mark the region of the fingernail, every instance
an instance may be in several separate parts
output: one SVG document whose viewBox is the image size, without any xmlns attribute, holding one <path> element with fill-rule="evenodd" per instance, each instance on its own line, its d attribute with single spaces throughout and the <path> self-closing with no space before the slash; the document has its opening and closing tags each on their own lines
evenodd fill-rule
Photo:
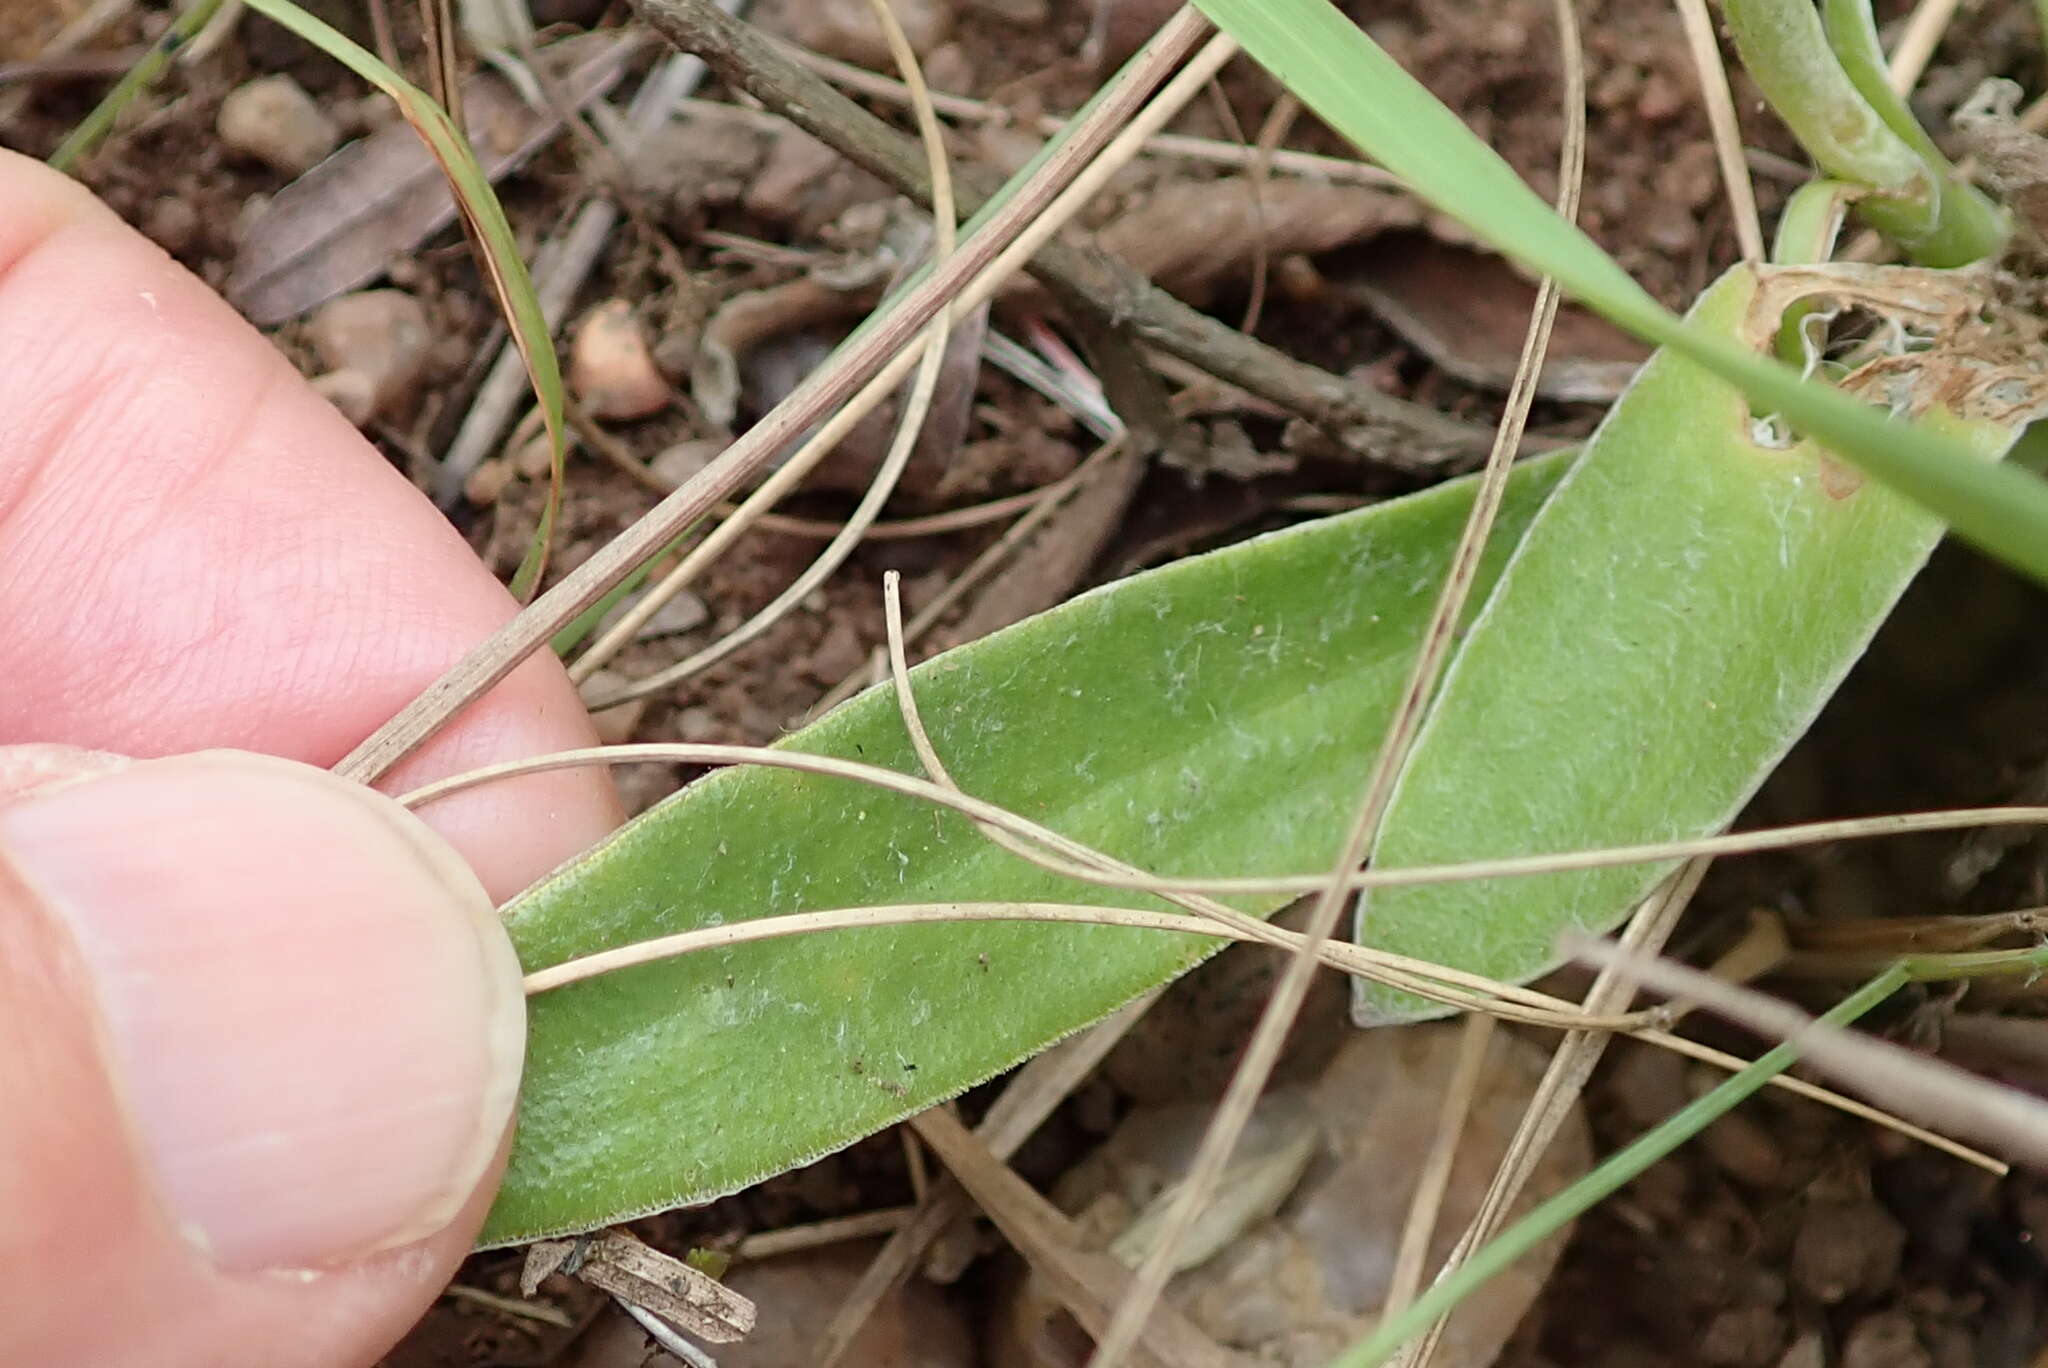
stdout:
<svg viewBox="0 0 2048 1368">
<path fill-rule="evenodd" d="M 515 1103 L 525 1032 L 519 966 L 485 892 L 456 854 L 395 802 L 307 766 L 231 751 L 143 762 L 0 807 L 0 854 L 77 942 L 97 996 L 111 1072 L 149 1178 L 177 1227 L 227 1270 L 315 1267 L 410 1243 L 447 1226 L 489 1169 Z"/>
</svg>

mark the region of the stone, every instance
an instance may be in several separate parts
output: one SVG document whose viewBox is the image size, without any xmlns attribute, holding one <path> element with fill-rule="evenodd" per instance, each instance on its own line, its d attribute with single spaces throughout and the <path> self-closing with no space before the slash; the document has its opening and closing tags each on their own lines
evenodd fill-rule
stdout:
<svg viewBox="0 0 2048 1368">
<path fill-rule="evenodd" d="M 654 361 L 648 342 L 629 302 L 621 299 L 610 299 L 596 306 L 578 325 L 571 340 L 568 385 L 589 415 L 602 421 L 631 421 L 651 416 L 668 407 L 673 394 Z"/>
<path fill-rule="evenodd" d="M 346 413 L 351 409 L 339 396 L 345 394 L 360 411 L 349 414 L 359 424 L 401 408 L 418 391 L 433 341 L 425 308 L 413 295 L 396 289 L 376 289 L 343 295 L 320 307 L 307 322 L 305 336 L 327 371 L 317 382 Z"/>
<path fill-rule="evenodd" d="M 886 38 L 867 0 L 787 0 L 776 16 L 766 22 L 799 45 L 819 53 L 894 74 L 894 64 Z M 891 0 L 893 12 L 914 51 L 922 58 L 951 33 L 953 18 L 952 0 Z"/>
<path fill-rule="evenodd" d="M 733 1268 L 724 1280 L 734 1290 L 756 1302 L 763 1312 L 754 1330 L 741 1342 L 717 1347 L 717 1362 L 724 1368 L 779 1368 L 812 1362 L 828 1322 L 851 1291 L 878 1247 L 872 1242 L 828 1246 Z M 886 1295 L 839 1363 L 845 1368 L 969 1368 L 978 1361 L 965 1316 L 940 1293 L 922 1280 L 913 1279 Z"/>
<path fill-rule="evenodd" d="M 260 161 L 289 176 L 301 175 L 332 153 L 340 143 L 339 125 L 289 76 L 273 75 L 251 80 L 230 93 L 222 102 L 215 128 L 221 140 L 230 149 Z"/>
<path fill-rule="evenodd" d="M 702 471 L 727 445 L 726 440 L 714 438 L 696 438 L 673 444 L 657 454 L 651 463 L 651 468 L 656 475 L 673 485 L 679 486 Z"/>
<path fill-rule="evenodd" d="M 643 696 L 590 715 L 601 744 L 608 745 L 624 744 L 632 739 L 650 704 L 650 699 Z M 594 672 L 580 685 L 580 692 L 586 702 L 615 694 L 632 683 L 628 677 L 606 668 Z"/>
<path fill-rule="evenodd" d="M 1856 1323 L 1845 1338 L 1840 1359 L 1841 1368 L 1932 1368 L 1932 1357 L 1922 1344 L 1912 1319 L 1906 1312 L 1894 1309 L 1866 1316 Z"/>
<path fill-rule="evenodd" d="M 1902 1225 L 1872 1198 L 1861 1197 L 1845 1199 L 1819 1198 L 1806 1202 L 1792 1249 L 1791 1275 L 1801 1289 L 1822 1303 L 1833 1304 L 1852 1297 L 1879 1292 L 1891 1286 L 1898 1273 L 1907 1237 Z"/>
</svg>

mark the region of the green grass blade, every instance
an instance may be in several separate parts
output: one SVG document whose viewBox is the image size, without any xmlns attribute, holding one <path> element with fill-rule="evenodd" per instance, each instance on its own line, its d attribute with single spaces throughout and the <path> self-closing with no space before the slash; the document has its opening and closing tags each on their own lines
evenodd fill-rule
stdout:
<svg viewBox="0 0 2048 1368">
<path fill-rule="evenodd" d="M 224 0 L 195 0 L 86 116 L 51 155 L 47 163 L 56 170 L 67 171 L 111 129 L 122 110 L 142 91 L 158 78 L 179 47 L 199 32 L 220 7 Z"/>
<path fill-rule="evenodd" d="M 1372 760 L 1473 494 L 1470 480 L 1257 540 L 1116 583 L 916 669 L 920 707 L 936 745 L 965 789 L 1161 873 L 1292 872 L 1324 866 L 1337 849 L 1353 776 Z M 1189 966 L 1214 947 L 1207 939 L 1111 928 L 979 923 L 854 931 L 746 946 L 625 971 L 535 997 L 520 1117 L 510 1168 L 484 1237 L 495 1244 L 604 1224 L 668 1206 L 708 1200 L 855 1140 L 998 1072 Z M 528 970 L 693 927 L 796 911 L 914 901 L 1123 901 L 1024 865 L 951 814 L 846 782 L 752 768 L 705 777 L 511 904 L 506 922 Z M 914 772 L 915 759 L 889 689 L 871 690 L 783 744 Z M 1482 592 L 1563 467 L 1549 457 L 1518 469 L 1479 582 Z"/>
<path fill-rule="evenodd" d="M 1683 353 L 1741 388 L 1759 407 L 1776 412 L 1862 468 L 1924 505 L 1966 538 L 2043 582 L 2048 582 L 2048 484 L 2014 467 L 1984 464 L 1962 443 L 1915 424 L 1894 421 L 1852 399 L 1683 322 L 1656 303 L 1585 234 L 1563 220 L 1494 152 L 1326 0 L 1196 0 L 1200 7 L 1329 124 L 1499 251 L 1540 274 L 1553 275 L 1569 293 L 1638 335 Z"/>
<path fill-rule="evenodd" d="M 247 0 L 248 5 L 334 58 L 394 101 L 401 115 L 418 132 L 447 177 L 482 261 L 482 266 L 524 362 L 540 406 L 550 446 L 551 471 L 549 492 L 536 533 L 512 583 L 513 592 L 523 600 L 531 595 L 543 573 L 560 508 L 565 460 L 563 385 L 551 336 L 514 233 L 485 174 L 477 163 L 464 135 L 438 104 L 364 48 L 288 0 Z"/>
<path fill-rule="evenodd" d="M 1800 1057 L 1797 1046 L 1783 1042 L 1604 1161 L 1592 1171 L 1530 1212 L 1332 1364 L 1331 1368 L 1378 1368 L 1404 1344 L 1451 1311 L 1477 1288 L 1652 1166 L 1791 1066 Z M 1849 1024 L 1874 1008 L 1906 981 L 1906 976 L 1896 965 L 1873 978 L 1817 1020 L 1837 1027 Z"/>
</svg>

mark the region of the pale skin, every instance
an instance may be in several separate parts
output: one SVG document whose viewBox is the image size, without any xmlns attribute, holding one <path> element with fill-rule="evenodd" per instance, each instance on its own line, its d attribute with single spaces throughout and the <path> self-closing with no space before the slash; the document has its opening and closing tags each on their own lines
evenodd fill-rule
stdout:
<svg viewBox="0 0 2048 1368">
<path fill-rule="evenodd" d="M 0 1314 L 12 1355 L 42 1363 L 340 1366 L 373 1361 L 425 1311 L 467 1250 L 494 1188 L 503 1145 L 441 1227 L 397 1249 L 297 1269 L 226 1270 L 182 1233 L 141 1161 L 76 945 L 8 872 L 7 820 L 50 798 L 52 783 L 96 769 L 93 751 L 148 758 L 230 746 L 328 766 L 515 610 L 511 600 L 438 513 L 221 300 L 71 181 L 0 151 L 0 887 Z M 426 817 L 500 901 L 616 825 L 616 798 L 597 771 L 568 771 L 519 779 L 438 804 Z M 392 790 L 486 762 L 593 743 L 588 720 L 560 666 L 532 660 L 387 781 Z M 287 903 L 309 909 L 358 872 L 346 837 L 329 842 L 282 824 L 275 846 L 250 852 L 231 804 L 159 857 L 172 879 L 210 877 L 209 840 L 286 893 L 250 893 L 252 926 Z M 376 1061 L 344 1069 L 364 1012 L 405 1019 L 408 1002 L 352 1002 L 341 989 L 303 1000 L 335 1017 L 321 1064 L 345 1087 L 377 1088 Z M 262 963 L 237 964 L 234 936 L 190 962 L 192 974 L 263 974 Z M 348 981 L 353 944 L 345 931 L 322 948 L 322 983 Z M 92 812 L 95 779 L 73 788 L 71 814 Z M 295 1036 L 317 1041 L 330 1024 L 296 1022 Z M 194 995 L 232 993 L 227 979 Z"/>
</svg>

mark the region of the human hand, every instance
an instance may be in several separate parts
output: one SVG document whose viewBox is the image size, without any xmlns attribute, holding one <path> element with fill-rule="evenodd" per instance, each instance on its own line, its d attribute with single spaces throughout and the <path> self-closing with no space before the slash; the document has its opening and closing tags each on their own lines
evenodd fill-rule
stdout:
<svg viewBox="0 0 2048 1368">
<path fill-rule="evenodd" d="M 435 804 L 421 819 L 316 767 L 329 765 L 513 611 L 513 603 L 437 513 L 217 297 L 66 178 L 0 151 L 0 788 L 0 1323 L 8 1362 L 60 1365 L 346 1365 L 372 1361 L 418 1318 L 469 1247 L 501 1170 L 525 1033 L 517 966 L 491 906 L 608 830 L 618 817 L 608 781 L 591 770 L 527 777 Z M 587 717 L 558 664 L 531 660 L 390 779 L 394 789 L 483 762 L 592 743 Z"/>
</svg>

